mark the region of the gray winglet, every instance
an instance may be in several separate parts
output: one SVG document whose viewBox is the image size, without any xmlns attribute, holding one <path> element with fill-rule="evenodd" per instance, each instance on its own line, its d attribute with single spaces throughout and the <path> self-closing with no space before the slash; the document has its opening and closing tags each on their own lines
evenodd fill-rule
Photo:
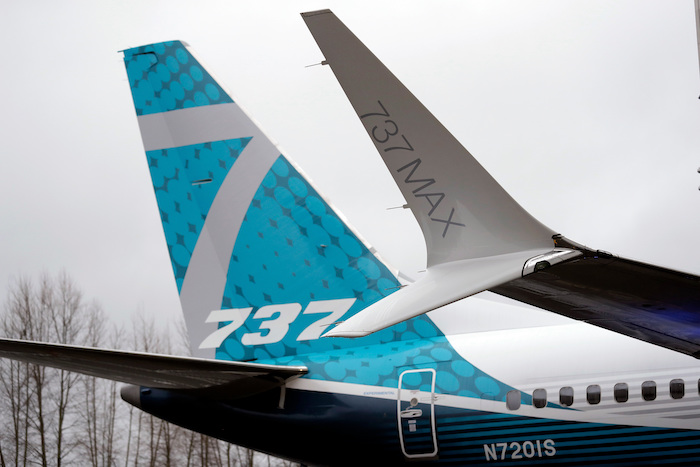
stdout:
<svg viewBox="0 0 700 467">
<path fill-rule="evenodd" d="M 301 14 L 304 20 L 351 103 L 419 223 L 426 241 L 428 267 L 452 261 L 486 257 L 536 249 L 551 250 L 553 232 L 527 213 L 416 98 L 357 38 L 329 9 Z"/>
<path fill-rule="evenodd" d="M 526 263 L 552 254 L 554 232 L 543 225 L 524 210 L 418 100 L 354 35 L 329 9 L 301 14 L 330 66 L 417 220 L 426 241 L 428 271 L 422 279 L 379 301 L 333 329 L 326 336 L 349 337 L 363 336 L 457 300 L 506 283 L 522 276 Z M 560 254 L 571 256 L 569 251 Z"/>
</svg>

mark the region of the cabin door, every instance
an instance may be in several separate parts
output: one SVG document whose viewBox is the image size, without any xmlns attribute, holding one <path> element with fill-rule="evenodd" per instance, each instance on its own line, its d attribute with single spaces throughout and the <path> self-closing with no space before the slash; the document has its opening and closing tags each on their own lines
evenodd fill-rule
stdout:
<svg viewBox="0 0 700 467">
<path fill-rule="evenodd" d="M 436 437 L 434 399 L 436 371 L 432 369 L 415 369 L 405 371 L 399 375 L 397 408 L 398 420 L 398 425 L 401 447 L 406 458 L 427 458 L 437 456 L 438 450 Z"/>
</svg>

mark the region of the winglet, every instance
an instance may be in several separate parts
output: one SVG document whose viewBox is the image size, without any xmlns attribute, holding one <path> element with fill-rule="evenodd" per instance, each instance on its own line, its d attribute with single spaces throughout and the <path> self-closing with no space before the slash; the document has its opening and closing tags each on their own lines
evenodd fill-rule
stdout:
<svg viewBox="0 0 700 467">
<path fill-rule="evenodd" d="M 301 14 L 339 82 L 401 191 L 421 228 L 426 242 L 428 267 L 452 261 L 493 256 L 540 248 L 548 251 L 553 247 L 552 236 L 554 232 L 537 221 L 518 204 L 420 102 L 359 40 L 329 9 Z"/>
<path fill-rule="evenodd" d="M 420 102 L 359 40 L 329 9 L 301 14 L 331 68 L 417 220 L 426 241 L 428 270 L 424 278 L 379 301 L 333 329 L 326 336 L 359 337 L 473 294 L 505 283 L 522 276 L 525 263 L 532 258 L 547 254 L 555 247 L 552 238 L 555 233 L 527 213 Z"/>
</svg>

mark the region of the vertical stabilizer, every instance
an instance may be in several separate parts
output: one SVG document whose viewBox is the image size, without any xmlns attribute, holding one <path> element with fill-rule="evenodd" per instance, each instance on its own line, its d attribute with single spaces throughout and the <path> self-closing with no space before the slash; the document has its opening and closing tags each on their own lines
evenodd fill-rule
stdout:
<svg viewBox="0 0 700 467">
<path fill-rule="evenodd" d="M 259 360 L 354 345 L 343 340 L 318 338 L 328 328 L 398 289 L 398 280 L 333 210 L 296 167 L 270 141 L 222 87 L 207 72 L 182 42 L 174 41 L 125 50 L 124 58 L 164 231 L 194 354 L 231 360 Z M 393 333 L 381 338 L 393 340 Z"/>
</svg>

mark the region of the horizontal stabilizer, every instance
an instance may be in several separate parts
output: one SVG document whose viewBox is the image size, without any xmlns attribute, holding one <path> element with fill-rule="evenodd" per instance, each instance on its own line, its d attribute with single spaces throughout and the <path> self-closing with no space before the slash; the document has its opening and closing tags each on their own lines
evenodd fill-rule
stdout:
<svg viewBox="0 0 700 467">
<path fill-rule="evenodd" d="M 547 255 L 538 249 L 528 251 L 447 263 L 429 268 L 423 278 L 376 303 L 326 333 L 324 337 L 361 337 L 461 299 L 520 278 L 524 273 L 534 272 L 535 268 L 525 272 L 527 264 L 534 258 L 538 261 L 545 261 L 555 255 L 558 263 L 562 258 L 570 259 L 581 254 L 571 250 L 556 250 Z M 547 266 L 551 266 L 554 261 L 548 261 Z"/>
<path fill-rule="evenodd" d="M 197 391 L 215 398 L 220 392 L 228 398 L 245 397 L 282 385 L 287 381 L 304 375 L 307 371 L 306 367 L 265 365 L 251 363 L 220 361 L 195 358 L 103 349 L 59 344 L 54 344 L 1 338 L 0 343 L 0 357 L 31 363 L 146 387 L 176 390 Z"/>
</svg>

